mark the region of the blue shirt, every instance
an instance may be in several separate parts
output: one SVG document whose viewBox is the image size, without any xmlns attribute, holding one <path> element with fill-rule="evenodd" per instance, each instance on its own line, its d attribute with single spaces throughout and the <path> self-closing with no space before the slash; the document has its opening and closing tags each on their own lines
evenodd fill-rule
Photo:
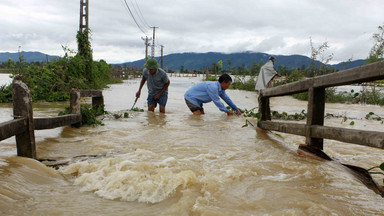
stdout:
<svg viewBox="0 0 384 216">
<path fill-rule="evenodd" d="M 169 79 L 166 73 L 163 69 L 159 68 L 157 70 L 155 74 L 153 75 L 150 74 L 148 70 L 148 69 L 145 68 L 143 71 L 143 80 L 144 78 L 147 82 L 147 85 L 148 91 L 150 95 L 155 95 L 161 91 L 163 89 L 164 85 L 168 83 Z"/>
<path fill-rule="evenodd" d="M 228 110 L 220 100 L 220 96 L 233 110 L 235 110 L 239 109 L 237 107 L 221 87 L 220 83 L 217 81 L 207 81 L 196 84 L 192 87 L 185 93 L 184 97 L 193 104 L 201 108 L 203 103 L 207 103 L 213 101 L 218 108 L 222 111 L 224 112 L 228 112 Z"/>
</svg>

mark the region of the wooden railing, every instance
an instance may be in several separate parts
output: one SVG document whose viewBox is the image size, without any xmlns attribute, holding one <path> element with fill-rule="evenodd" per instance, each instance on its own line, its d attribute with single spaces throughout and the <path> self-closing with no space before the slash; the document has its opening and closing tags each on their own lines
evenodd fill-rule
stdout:
<svg viewBox="0 0 384 216">
<path fill-rule="evenodd" d="M 96 90 L 82 90 L 72 89 L 70 96 L 70 114 L 56 117 L 33 118 L 32 102 L 30 92 L 26 84 L 24 84 L 17 76 L 12 84 L 13 92 L 13 107 L 14 119 L 6 122 L 0 123 L 0 141 L 14 136 L 16 137 L 17 155 L 36 159 L 36 151 L 34 130 L 51 129 L 67 125 L 71 125 L 77 127 L 81 126 L 80 101 L 80 97 L 92 97 L 92 105 L 96 107 L 104 104 L 104 101 L 102 91 Z"/>
<path fill-rule="evenodd" d="M 306 144 L 319 149 L 323 150 L 323 139 L 330 139 L 350 143 L 379 148 L 384 149 L 384 132 L 358 130 L 324 126 L 325 92 L 325 88 L 350 84 L 367 82 L 384 79 L 384 61 L 371 64 L 338 72 L 300 81 L 266 89 L 260 91 L 259 100 L 259 111 L 262 115 L 261 121 L 258 122 L 258 127 L 265 129 L 304 136 L 306 137 Z M 274 97 L 294 94 L 308 91 L 307 121 L 306 124 L 292 123 L 287 123 L 271 121 L 270 103 L 269 98 Z"/>
</svg>

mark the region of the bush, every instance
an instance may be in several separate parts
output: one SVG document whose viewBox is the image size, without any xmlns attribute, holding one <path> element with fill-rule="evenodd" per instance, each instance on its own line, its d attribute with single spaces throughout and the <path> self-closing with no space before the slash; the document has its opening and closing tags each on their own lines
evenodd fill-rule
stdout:
<svg viewBox="0 0 384 216">
<path fill-rule="evenodd" d="M 252 77 L 246 80 L 245 78 L 239 78 L 235 79 L 232 83 L 230 87 L 231 89 L 235 89 L 251 91 L 255 91 L 255 84 L 256 86 L 255 79 Z"/>
<path fill-rule="evenodd" d="M 3 85 L 1 86 L 0 87 L 0 103 L 5 103 L 12 102 L 12 86 L 10 85 Z"/>
<path fill-rule="evenodd" d="M 94 126 L 100 125 L 104 125 L 102 122 L 97 119 L 97 116 L 103 115 L 103 114 L 107 113 L 104 109 L 104 105 L 100 106 L 96 109 L 93 108 L 92 105 L 88 104 L 82 104 L 80 110 L 80 112 L 82 116 L 82 124 L 86 124 Z M 63 115 L 70 114 L 70 108 L 68 107 L 66 107 L 64 111 L 58 113 L 59 116 Z"/>
</svg>

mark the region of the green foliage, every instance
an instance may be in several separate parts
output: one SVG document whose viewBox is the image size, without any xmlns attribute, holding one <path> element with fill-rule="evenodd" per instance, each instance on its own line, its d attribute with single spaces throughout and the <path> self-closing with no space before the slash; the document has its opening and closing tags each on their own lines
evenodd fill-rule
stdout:
<svg viewBox="0 0 384 216">
<path fill-rule="evenodd" d="M 82 121 L 83 124 L 94 125 L 92 126 L 100 125 L 104 125 L 101 121 L 97 120 L 97 118 L 96 117 L 104 114 L 104 105 L 100 106 L 96 109 L 93 108 L 92 105 L 88 104 L 84 104 L 86 105 L 81 105 L 81 109 Z"/>
<path fill-rule="evenodd" d="M 255 82 L 255 78 L 251 77 L 252 78 L 248 78 L 240 76 L 238 77 L 236 77 L 234 81 L 232 83 L 230 87 L 232 89 L 237 89 L 241 90 L 254 91 L 256 83 Z"/>
<path fill-rule="evenodd" d="M 0 87 L 0 103 L 5 103 L 12 102 L 12 86 L 10 85 L 3 85 L 1 86 Z"/>
<path fill-rule="evenodd" d="M 384 163 L 380 164 L 379 166 L 375 166 L 368 169 L 366 170 L 371 174 L 377 174 L 384 175 Z M 370 171 L 372 170 L 376 170 L 374 169 L 379 169 L 379 171 Z M 384 183 L 384 178 L 383 181 Z"/>
<path fill-rule="evenodd" d="M 64 58 L 56 59 L 42 66 L 37 64 L 27 64 L 21 53 L 19 53 L 19 60 L 17 63 L 10 60 L 7 63 L 12 71 L 13 76 L 20 75 L 29 88 L 32 96 L 33 101 L 39 100 L 54 101 L 67 101 L 69 98 L 69 93 L 72 88 L 83 89 L 102 89 L 108 86 L 107 84 L 116 82 L 116 80 L 112 78 L 112 66 L 108 64 L 103 60 L 97 61 L 92 61 L 92 52 L 88 38 L 88 32 L 81 32 L 79 31 L 77 35 L 79 46 L 79 51 L 77 55 L 71 56 L 74 52 L 64 47 L 63 48 L 65 53 Z M 8 87 L 2 87 L 0 94 L 0 102 L 9 102 L 9 96 Z"/>
<path fill-rule="evenodd" d="M 286 113 L 286 112 L 279 113 L 278 111 L 272 111 L 272 117 L 273 119 L 286 120 L 295 120 L 297 121 L 306 119 L 307 115 L 306 111 L 304 109 L 299 113 L 291 114 L 291 115 Z"/>
<path fill-rule="evenodd" d="M 82 124 L 86 124 L 94 126 L 102 126 L 104 125 L 101 121 L 97 119 L 97 115 L 98 116 L 108 113 L 104 110 L 104 105 L 100 106 L 96 109 L 91 106 L 93 105 L 87 104 L 82 104 L 81 107 L 80 112 L 82 116 Z M 70 114 L 70 108 L 68 107 L 66 107 L 64 111 L 59 112 L 59 116 L 63 115 Z"/>
<path fill-rule="evenodd" d="M 131 110 L 131 111 L 142 112 L 144 112 L 144 109 L 138 108 L 140 107 L 136 107 L 132 109 Z"/>
<path fill-rule="evenodd" d="M 330 67 L 329 69 L 328 63 L 333 59 L 333 53 L 325 57 L 325 53 L 328 48 L 329 50 L 328 42 L 326 41 L 317 47 L 314 47 L 314 43 L 312 42 L 312 38 L 310 38 L 311 54 L 311 64 L 309 68 L 309 74 L 308 74 L 310 77 L 317 76 L 329 73 L 329 72 L 333 72 Z M 317 64 L 318 60 L 320 60 L 321 64 Z"/>
<path fill-rule="evenodd" d="M 378 26 L 378 33 L 373 34 L 372 38 L 374 39 L 374 45 L 371 49 L 369 56 L 366 61 L 367 64 L 372 63 L 379 61 L 381 61 L 384 57 L 384 25 L 380 26 Z"/>
<path fill-rule="evenodd" d="M 305 75 L 304 77 L 304 72 L 303 70 L 295 69 L 294 70 L 286 72 L 287 77 L 286 78 L 286 83 L 289 83 L 298 81 L 304 79 Z"/>
<path fill-rule="evenodd" d="M 382 125 L 384 123 L 383 119 L 384 118 L 378 115 L 373 112 L 369 112 L 368 115 L 367 113 L 365 118 L 368 120 L 376 120 L 381 122 Z"/>
<path fill-rule="evenodd" d="M 210 75 L 204 80 L 207 81 L 216 81 L 219 79 L 215 76 Z"/>
<path fill-rule="evenodd" d="M 261 113 L 256 113 L 254 110 L 257 108 L 255 107 L 249 110 L 245 109 L 240 109 L 239 107 L 239 109 L 242 113 L 244 117 L 249 117 L 256 118 L 260 121 L 262 116 Z M 246 119 L 246 123 L 241 127 L 247 127 L 249 122 L 254 128 L 254 125 Z M 236 111 L 234 110 L 229 106 L 226 107 L 229 111 L 234 112 Z"/>
<path fill-rule="evenodd" d="M 292 96 L 297 99 L 307 101 L 308 99 L 308 92 L 303 92 L 301 93 L 293 94 Z"/>
<path fill-rule="evenodd" d="M 241 127 L 243 128 L 248 126 L 248 124 L 253 125 L 251 126 L 255 127 L 251 122 L 246 119 L 246 123 Z"/>
</svg>

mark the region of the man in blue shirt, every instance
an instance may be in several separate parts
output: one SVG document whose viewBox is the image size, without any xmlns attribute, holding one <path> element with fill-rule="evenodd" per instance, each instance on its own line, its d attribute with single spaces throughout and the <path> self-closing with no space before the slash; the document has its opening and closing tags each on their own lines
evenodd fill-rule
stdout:
<svg viewBox="0 0 384 216">
<path fill-rule="evenodd" d="M 160 112 L 165 114 L 165 107 L 167 102 L 168 94 L 168 87 L 170 83 L 169 79 L 166 73 L 163 69 L 159 68 L 159 66 L 156 59 L 152 58 L 147 60 L 145 64 L 145 68 L 143 71 L 143 75 L 138 92 L 136 94 L 136 98 L 140 98 L 141 90 L 147 80 L 148 94 L 147 102 L 148 106 L 148 110 L 153 112 L 157 105 L 157 102 L 160 106 Z"/>
<path fill-rule="evenodd" d="M 204 114 L 203 103 L 207 103 L 213 101 L 218 108 L 222 111 L 227 113 L 227 115 L 233 115 L 233 112 L 229 111 L 220 100 L 221 97 L 234 111 L 238 115 L 242 114 L 237 106 L 236 106 L 225 92 L 229 87 L 232 82 L 232 78 L 227 74 L 224 74 L 220 76 L 218 81 L 207 81 L 199 83 L 190 88 L 184 95 L 187 106 L 188 106 L 193 114 L 196 115 Z"/>
</svg>

